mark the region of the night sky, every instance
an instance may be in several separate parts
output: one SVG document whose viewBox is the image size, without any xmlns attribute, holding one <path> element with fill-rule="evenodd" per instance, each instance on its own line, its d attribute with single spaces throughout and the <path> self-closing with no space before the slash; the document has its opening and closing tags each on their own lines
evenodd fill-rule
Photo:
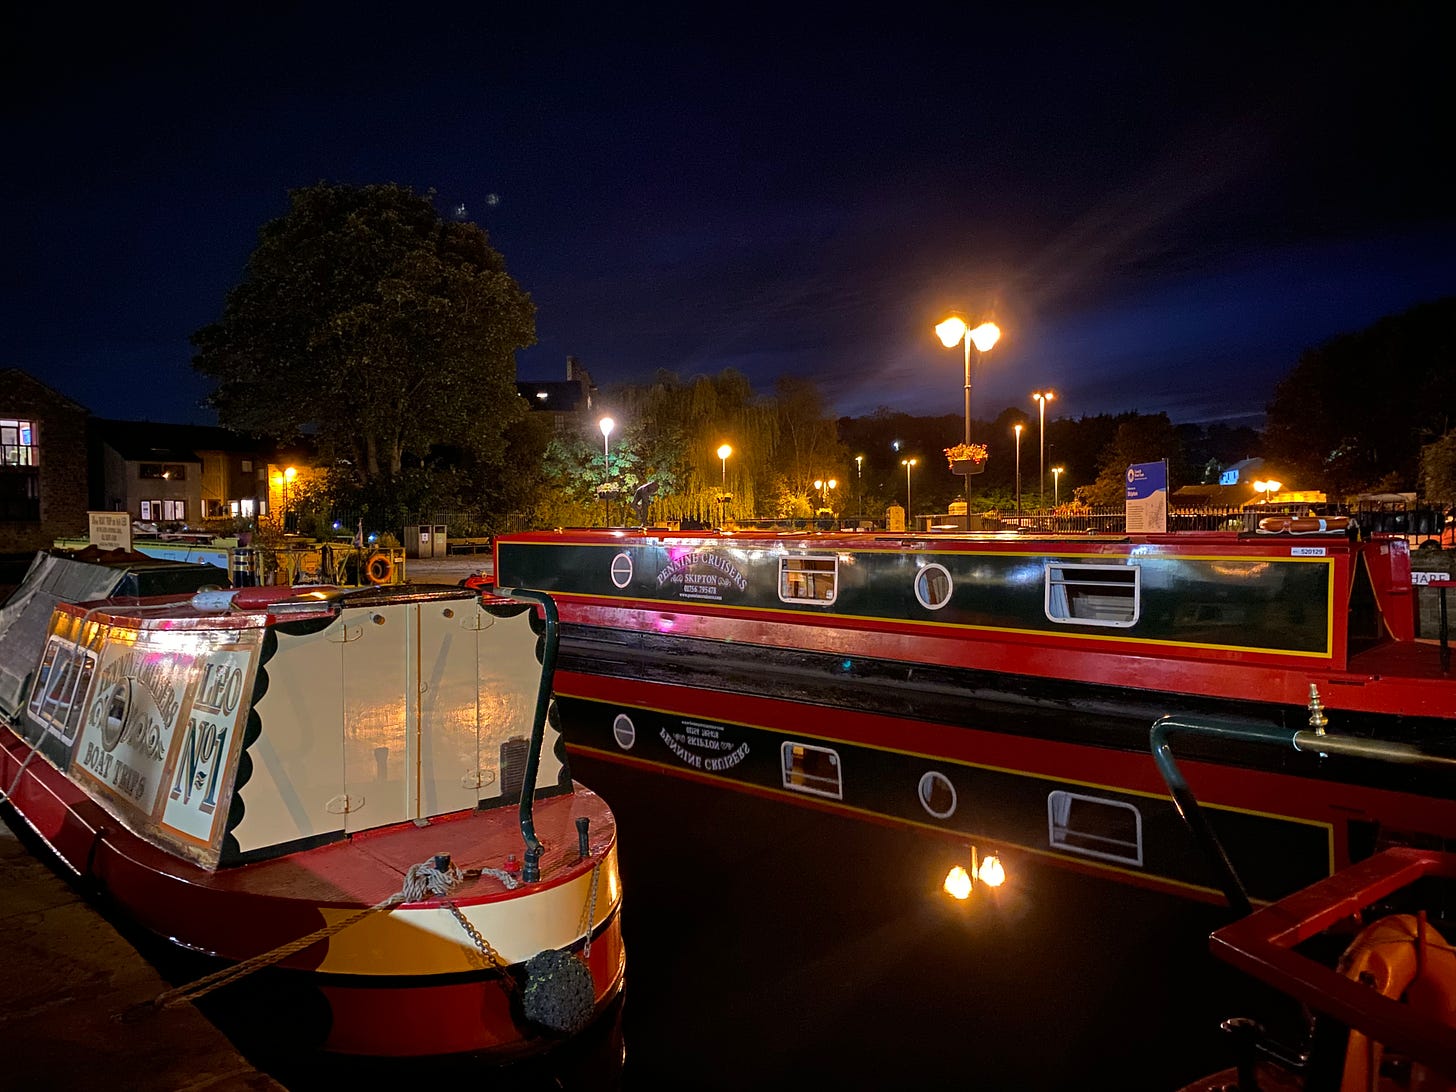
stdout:
<svg viewBox="0 0 1456 1092">
<path fill-rule="evenodd" d="M 536 306 L 539 344 L 518 355 L 521 379 L 560 378 L 574 354 L 602 386 L 673 370 L 684 378 L 733 366 L 766 393 L 780 374 L 817 377 L 836 412 L 961 413 L 961 351 L 942 348 L 931 328 L 951 306 L 1002 325 L 1004 341 L 977 366 L 972 412 L 987 418 L 1049 386 L 1058 392 L 1050 416 L 1166 411 L 1176 422 L 1250 421 L 1306 347 L 1456 290 L 1456 181 L 1449 163 L 1456 99 L 1442 4 L 1278 5 L 879 6 L 865 18 L 832 7 L 636 6 L 631 14 L 564 5 L 248 4 L 8 11 L 3 18 L 5 140 L 4 358 L 104 416 L 212 424 L 188 336 L 219 315 L 264 222 L 285 212 L 288 189 L 317 182 L 396 183 L 436 192 L 439 210 L 481 223 Z"/>
</svg>

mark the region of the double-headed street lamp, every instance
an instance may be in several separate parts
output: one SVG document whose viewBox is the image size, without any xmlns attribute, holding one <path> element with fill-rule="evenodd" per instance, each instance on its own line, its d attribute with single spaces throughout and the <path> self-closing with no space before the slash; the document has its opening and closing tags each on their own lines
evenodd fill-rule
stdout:
<svg viewBox="0 0 1456 1092">
<path fill-rule="evenodd" d="M 958 343 L 964 343 L 964 442 L 968 447 L 971 442 L 971 348 L 973 344 L 979 353 L 988 352 L 1000 338 L 1000 329 L 993 322 L 985 322 L 973 329 L 969 328 L 963 317 L 953 314 L 934 327 L 945 348 L 952 348 Z M 966 475 L 967 514 L 969 514 L 970 476 Z"/>
<path fill-rule="evenodd" d="M 610 496 L 609 487 L 611 480 L 609 458 L 609 437 L 615 426 L 613 418 L 604 416 L 598 423 L 604 438 L 604 475 L 603 486 L 604 508 L 604 526 L 610 526 Z"/>
<path fill-rule="evenodd" d="M 1059 480 L 1060 474 L 1064 472 L 1064 467 L 1058 466 L 1054 466 L 1051 470 L 1054 481 L 1054 508 L 1059 506 Z"/>
<path fill-rule="evenodd" d="M 1039 411 L 1040 444 L 1039 489 L 1039 508 L 1044 509 L 1045 463 L 1045 406 L 1048 401 L 1054 400 L 1054 392 L 1049 390 L 1033 392 L 1032 397 L 1038 403 Z"/>
<path fill-rule="evenodd" d="M 901 459 L 906 469 L 907 485 L 907 503 L 906 508 L 907 530 L 909 529 L 909 523 L 911 511 L 911 470 L 919 461 L 915 458 Z"/>
</svg>

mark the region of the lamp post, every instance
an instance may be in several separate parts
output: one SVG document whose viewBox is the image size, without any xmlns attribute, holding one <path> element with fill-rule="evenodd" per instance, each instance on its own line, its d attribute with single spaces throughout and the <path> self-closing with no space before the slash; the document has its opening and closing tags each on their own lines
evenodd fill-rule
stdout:
<svg viewBox="0 0 1456 1092">
<path fill-rule="evenodd" d="M 1060 474 L 1064 472 L 1064 467 L 1058 466 L 1051 467 L 1054 481 L 1054 508 L 1059 506 L 1059 480 Z"/>
<path fill-rule="evenodd" d="M 1282 487 L 1282 483 L 1276 480 L 1257 480 L 1252 484 L 1255 491 L 1260 494 L 1260 503 L 1267 504 L 1269 500 L 1269 494 L 1278 492 Z"/>
<path fill-rule="evenodd" d="M 285 534 L 287 530 L 287 520 L 289 509 L 289 495 L 288 497 L 289 486 L 296 476 L 297 472 L 294 467 L 290 466 L 283 471 L 283 522 Z"/>
<path fill-rule="evenodd" d="M 856 486 L 859 502 L 859 515 L 861 522 L 863 519 L 863 497 L 862 474 L 862 465 L 864 457 L 862 454 L 855 456 L 857 475 L 857 481 Z"/>
<path fill-rule="evenodd" d="M 958 343 L 964 343 L 964 442 L 968 447 L 971 442 L 971 348 L 973 344 L 979 353 L 983 354 L 991 349 L 1000 338 L 1000 330 L 994 323 L 985 322 L 973 329 L 969 328 L 963 317 L 953 314 L 935 326 L 935 331 L 945 347 L 952 348 Z M 967 512 L 969 514 L 970 476 L 966 474 L 966 490 Z"/>
<path fill-rule="evenodd" d="M 1039 404 L 1040 457 L 1039 474 L 1039 508 L 1044 509 L 1045 463 L 1045 403 L 1054 399 L 1054 392 L 1049 390 L 1044 392 L 1033 392 L 1032 397 Z"/>
<path fill-rule="evenodd" d="M 907 530 L 909 529 L 909 524 L 911 509 L 911 469 L 919 461 L 915 458 L 902 459 L 902 465 L 906 467 L 907 489 L 907 503 L 906 508 Z"/>
<path fill-rule="evenodd" d="M 1014 425 L 1015 439 L 1015 496 L 1017 525 L 1020 529 L 1021 507 L 1021 483 L 1020 460 L 1020 447 L 1022 434 L 1025 426 L 1019 422 Z"/>
<path fill-rule="evenodd" d="M 610 485 L 609 437 L 615 426 L 614 420 L 610 417 L 603 417 L 598 423 L 604 438 L 604 475 L 603 488 L 604 504 L 604 526 L 610 526 L 610 493 L 606 487 Z"/>
<path fill-rule="evenodd" d="M 732 446 L 724 442 L 718 448 L 716 453 L 720 459 L 722 474 L 720 496 L 720 528 L 726 521 L 727 490 L 726 485 L 726 460 L 733 452 Z"/>
</svg>

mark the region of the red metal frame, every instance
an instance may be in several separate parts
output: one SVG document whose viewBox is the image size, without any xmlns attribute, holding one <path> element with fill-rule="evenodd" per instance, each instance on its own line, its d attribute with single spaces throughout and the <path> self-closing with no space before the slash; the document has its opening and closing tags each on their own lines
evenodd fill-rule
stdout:
<svg viewBox="0 0 1456 1092">
<path fill-rule="evenodd" d="M 1214 955 L 1306 1005 L 1447 1076 L 1456 1080 L 1456 1036 L 1452 1029 L 1293 950 L 1299 944 L 1366 909 L 1379 900 L 1428 876 L 1456 880 L 1456 854 L 1408 848 L 1391 848 L 1214 932 L 1209 943 Z"/>
</svg>

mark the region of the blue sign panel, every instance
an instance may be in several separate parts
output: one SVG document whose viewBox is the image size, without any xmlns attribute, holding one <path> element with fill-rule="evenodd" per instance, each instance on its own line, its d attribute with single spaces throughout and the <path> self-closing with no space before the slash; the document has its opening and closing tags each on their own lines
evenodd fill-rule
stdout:
<svg viewBox="0 0 1456 1092">
<path fill-rule="evenodd" d="M 1166 460 L 1148 463 L 1133 464 L 1128 467 L 1126 478 L 1126 499 L 1130 501 L 1148 499 L 1156 493 L 1167 489 L 1167 471 Z"/>
</svg>

